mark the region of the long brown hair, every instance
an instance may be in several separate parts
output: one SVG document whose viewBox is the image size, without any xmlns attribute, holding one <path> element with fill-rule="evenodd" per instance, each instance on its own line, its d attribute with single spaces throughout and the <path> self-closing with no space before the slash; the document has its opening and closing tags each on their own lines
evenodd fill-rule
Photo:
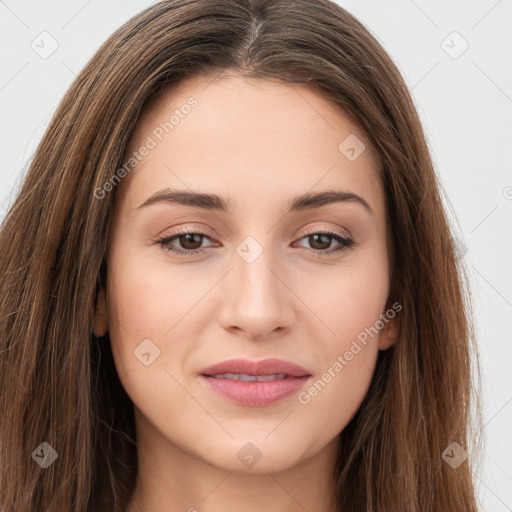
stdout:
<svg viewBox="0 0 512 512">
<path fill-rule="evenodd" d="M 478 365 L 468 281 L 463 259 L 458 257 L 422 128 L 408 89 L 392 61 L 368 30 L 343 8 L 327 0 L 166 0 L 144 10 L 121 27 L 104 43 L 68 89 L 38 147 L 22 185 L 3 222 L 0 233 L 0 442 L 0 502 L 5 512 L 125 510 L 135 484 L 137 464 L 133 407 L 115 370 L 109 343 L 93 337 L 92 323 L 98 291 L 105 284 L 115 187 L 100 200 L 95 193 L 121 168 L 126 148 L 142 110 L 156 93 L 190 75 L 232 72 L 245 76 L 307 85 L 334 103 L 363 129 L 380 158 L 392 253 L 391 298 L 402 305 L 399 337 L 394 347 L 379 353 L 376 371 L 367 396 L 348 426 L 342 432 L 336 473 L 339 512 L 401 512 L 478 511 L 472 473 L 475 436 L 471 420 L 473 407 L 480 412 L 474 378 Z M 444 461 L 441 453 L 454 441 L 471 456 L 456 468 Z M 48 442 L 59 458 L 45 469 L 35 462 L 34 451 L 49 454 Z"/>
</svg>

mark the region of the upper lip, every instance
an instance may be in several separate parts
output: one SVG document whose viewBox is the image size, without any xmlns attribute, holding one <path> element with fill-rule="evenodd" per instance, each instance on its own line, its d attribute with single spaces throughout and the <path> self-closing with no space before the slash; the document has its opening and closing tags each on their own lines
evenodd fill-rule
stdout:
<svg viewBox="0 0 512 512">
<path fill-rule="evenodd" d="M 264 375 L 285 374 L 294 377 L 300 377 L 312 375 L 308 370 L 291 362 L 274 358 L 270 358 L 262 360 L 255 361 L 244 359 L 232 359 L 223 361 L 208 367 L 201 370 L 200 374 L 209 376 L 227 373 L 254 375 Z"/>
</svg>

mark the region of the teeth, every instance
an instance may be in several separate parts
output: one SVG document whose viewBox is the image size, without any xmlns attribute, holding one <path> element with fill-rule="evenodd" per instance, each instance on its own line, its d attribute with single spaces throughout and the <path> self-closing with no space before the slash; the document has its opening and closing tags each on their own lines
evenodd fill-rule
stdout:
<svg viewBox="0 0 512 512">
<path fill-rule="evenodd" d="M 249 382 L 259 381 L 260 382 L 276 380 L 285 378 L 286 374 L 261 375 L 253 376 L 255 375 L 240 374 L 227 373 L 214 375 L 211 377 L 218 378 L 224 378 L 233 380 L 237 380 Z"/>
</svg>

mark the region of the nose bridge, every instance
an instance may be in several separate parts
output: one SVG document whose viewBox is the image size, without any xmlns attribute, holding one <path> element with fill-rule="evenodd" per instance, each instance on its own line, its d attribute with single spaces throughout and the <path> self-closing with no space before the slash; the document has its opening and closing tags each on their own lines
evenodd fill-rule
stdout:
<svg viewBox="0 0 512 512">
<path fill-rule="evenodd" d="M 275 250 L 270 245 L 271 241 L 271 237 L 262 235 L 258 237 L 261 242 L 254 236 L 248 236 L 235 248 L 236 256 L 234 259 L 234 275 L 233 277 L 237 284 L 237 294 L 241 300 L 248 301 L 253 306 L 262 306 L 265 302 L 270 305 L 269 301 L 272 302 L 277 300 L 279 294 L 278 285 L 274 274 L 269 270 L 275 267 Z M 273 304 L 277 306 L 280 304 Z"/>
<path fill-rule="evenodd" d="M 238 327 L 252 337 L 258 337 L 269 333 L 277 328 L 286 326 L 290 320 L 290 305 L 286 296 L 286 288 L 280 280 L 275 275 L 279 266 L 275 257 L 276 251 L 270 247 L 271 237 L 262 235 L 258 237 L 262 243 L 254 236 L 247 236 L 236 248 L 233 257 L 233 269 L 229 280 L 228 295 L 224 304 L 221 320 L 226 328 Z"/>
</svg>

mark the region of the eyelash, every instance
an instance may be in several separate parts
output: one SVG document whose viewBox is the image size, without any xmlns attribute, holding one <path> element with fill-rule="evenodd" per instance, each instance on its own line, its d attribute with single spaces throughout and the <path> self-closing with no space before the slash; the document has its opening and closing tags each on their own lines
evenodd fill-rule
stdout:
<svg viewBox="0 0 512 512">
<path fill-rule="evenodd" d="M 340 247 L 333 249 L 322 250 L 318 249 L 305 249 L 314 256 L 321 257 L 329 256 L 340 251 L 348 249 L 354 246 L 355 244 L 354 240 L 335 230 L 329 231 L 316 230 L 306 234 L 299 240 L 301 240 L 310 236 L 319 235 L 329 236 L 340 243 Z M 194 234 L 211 239 L 207 234 L 181 228 L 171 236 L 166 236 L 162 238 L 155 240 L 155 243 L 159 244 L 164 250 L 184 257 L 196 255 L 203 252 L 206 248 L 189 250 L 172 248 L 169 244 L 176 239 L 188 234 Z"/>
</svg>

